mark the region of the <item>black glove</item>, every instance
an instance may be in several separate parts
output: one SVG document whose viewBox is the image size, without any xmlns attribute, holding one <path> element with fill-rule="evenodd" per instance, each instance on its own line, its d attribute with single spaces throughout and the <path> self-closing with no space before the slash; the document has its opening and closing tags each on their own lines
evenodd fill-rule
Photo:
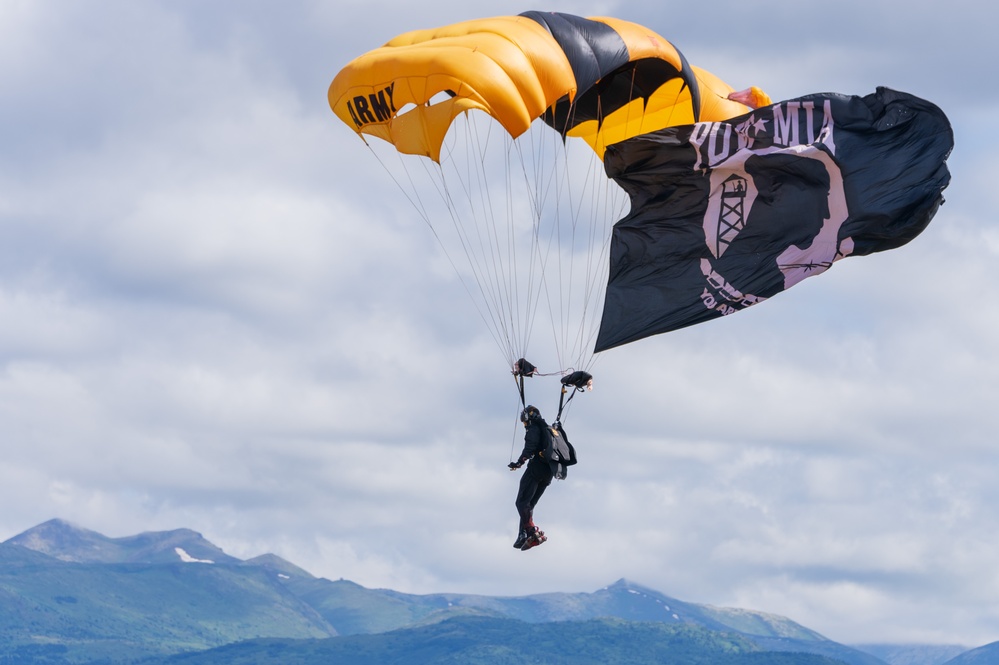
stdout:
<svg viewBox="0 0 999 665">
<path fill-rule="evenodd" d="M 508 464 L 508 468 L 511 470 L 515 470 L 519 469 L 522 465 L 522 462 L 512 462 Z"/>
</svg>

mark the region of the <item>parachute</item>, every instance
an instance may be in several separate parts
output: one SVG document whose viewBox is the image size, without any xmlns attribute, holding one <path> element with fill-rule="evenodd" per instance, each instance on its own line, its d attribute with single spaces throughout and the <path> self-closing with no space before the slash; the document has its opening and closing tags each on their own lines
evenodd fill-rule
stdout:
<svg viewBox="0 0 999 665">
<path fill-rule="evenodd" d="M 691 65 L 673 44 L 644 26 L 613 18 L 583 18 L 567 14 L 535 12 L 467 21 L 443 27 L 406 33 L 348 63 L 335 77 L 328 91 L 332 112 L 361 136 L 382 140 L 367 143 L 432 230 L 520 383 L 523 398 L 523 377 L 541 375 L 532 364 L 530 373 L 521 372 L 539 315 L 550 320 L 552 332 L 546 343 L 556 357 L 558 375 L 589 376 L 608 267 L 607 255 L 612 223 L 627 213 L 628 197 L 606 174 L 601 160 L 609 145 L 670 126 L 730 118 L 745 113 L 751 107 L 727 97 L 734 90 L 712 74 Z M 764 92 L 753 87 L 746 98 L 752 106 L 770 102 Z M 582 391 L 577 378 L 562 385 Z"/>
<path fill-rule="evenodd" d="M 406 33 L 353 60 L 336 75 L 328 91 L 332 111 L 367 142 L 431 229 L 466 288 L 523 391 L 523 377 L 543 374 L 525 359 L 539 313 L 547 311 L 552 331 L 549 340 L 565 390 L 589 387 L 595 353 L 653 335 L 714 319 L 766 300 L 846 256 L 877 252 L 903 245 L 924 229 L 940 206 L 950 175 L 946 166 L 954 135 L 943 111 L 923 99 L 884 88 L 864 97 L 831 94 L 811 95 L 774 104 L 758 87 L 737 93 L 721 79 L 691 64 L 672 43 L 645 27 L 618 19 L 533 11 Z"/>
<path fill-rule="evenodd" d="M 520 15 L 468 21 L 436 29 L 409 32 L 352 61 L 336 76 L 329 90 L 329 103 L 336 116 L 359 132 L 387 140 L 401 153 L 423 155 L 439 163 L 442 141 L 456 116 L 475 109 L 493 117 L 514 138 L 521 136 L 538 117 L 567 136 L 583 138 L 602 156 L 605 145 L 668 126 L 728 118 L 746 111 L 746 106 L 727 98 L 732 89 L 708 72 L 690 66 L 682 54 L 667 40 L 638 24 L 611 18 L 584 19 L 573 15 L 531 11 Z M 752 89 L 758 104 L 770 102 L 763 91 Z M 442 92 L 447 97 L 434 100 Z"/>
</svg>

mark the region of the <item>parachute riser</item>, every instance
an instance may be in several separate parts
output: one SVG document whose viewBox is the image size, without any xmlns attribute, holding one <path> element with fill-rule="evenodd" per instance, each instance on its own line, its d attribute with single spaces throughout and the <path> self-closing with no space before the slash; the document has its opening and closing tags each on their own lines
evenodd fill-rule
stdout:
<svg viewBox="0 0 999 665">
<path fill-rule="evenodd" d="M 560 423 L 565 409 L 576 393 L 592 388 L 592 375 L 584 371 L 570 371 L 561 378 L 561 386 L 558 410 L 554 423 Z M 522 408 L 526 409 L 527 405 L 524 381 L 524 377 L 532 377 L 539 374 L 537 367 L 521 357 L 513 366 L 512 371 L 519 392 Z"/>
<path fill-rule="evenodd" d="M 565 407 L 575 394 L 575 390 L 571 393 L 568 399 L 564 398 L 568 389 L 563 385 L 560 392 L 559 408 L 554 422 L 555 426 L 560 425 L 563 411 Z"/>
</svg>

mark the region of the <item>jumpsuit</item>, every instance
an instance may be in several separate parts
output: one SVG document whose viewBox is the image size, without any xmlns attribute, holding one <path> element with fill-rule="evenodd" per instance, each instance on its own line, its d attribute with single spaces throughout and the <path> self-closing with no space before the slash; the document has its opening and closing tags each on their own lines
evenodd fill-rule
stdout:
<svg viewBox="0 0 999 665">
<path fill-rule="evenodd" d="M 525 436 L 525 445 L 520 458 L 529 460 L 521 479 L 516 500 L 516 505 L 520 518 L 520 531 L 525 531 L 528 527 L 533 526 L 533 510 L 551 482 L 553 477 L 551 466 L 548 461 L 542 455 L 547 446 L 547 422 L 540 418 L 534 418 L 529 422 Z"/>
</svg>

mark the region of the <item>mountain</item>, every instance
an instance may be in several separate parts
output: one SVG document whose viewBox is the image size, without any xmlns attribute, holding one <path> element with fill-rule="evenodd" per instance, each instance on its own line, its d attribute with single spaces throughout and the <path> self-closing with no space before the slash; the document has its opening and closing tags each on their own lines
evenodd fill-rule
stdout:
<svg viewBox="0 0 999 665">
<path fill-rule="evenodd" d="M 270 570 L 276 574 L 282 579 L 300 578 L 315 579 L 312 575 L 304 570 L 277 556 L 272 554 L 266 554 L 241 562 L 242 565 L 259 567 Z"/>
<path fill-rule="evenodd" d="M 984 646 L 968 651 L 946 662 L 946 665 L 994 665 L 999 662 L 999 642 L 994 642 Z"/>
<path fill-rule="evenodd" d="M 345 580 L 333 581 L 314 577 L 289 580 L 289 588 L 318 611 L 340 635 L 375 634 L 412 626 L 432 623 L 456 616 L 475 616 L 517 619 L 529 623 L 576 621 L 613 617 L 634 622 L 652 622 L 680 626 L 689 625 L 722 632 L 736 633 L 747 636 L 762 648 L 777 652 L 793 651 L 826 655 L 854 665 L 884 665 L 883 661 L 873 656 L 828 640 L 819 634 L 784 617 L 741 609 L 721 608 L 684 602 L 622 579 L 609 586 L 592 593 L 553 593 L 516 597 L 500 597 L 454 594 L 409 595 L 389 590 L 369 589 Z"/>
<path fill-rule="evenodd" d="M 85 662 L 102 658 L 118 662 L 152 655 L 204 649 L 241 640 L 266 636 L 308 638 L 336 636 L 336 631 L 309 605 L 291 593 L 283 583 L 292 576 L 282 571 L 300 570 L 276 557 L 265 557 L 258 566 L 232 558 L 191 530 L 181 530 L 114 539 L 54 519 L 0 544 L 0 662 L 33 662 L 26 657 L 37 658 L 39 650 L 51 656 L 53 651 L 67 662 Z"/>
<path fill-rule="evenodd" d="M 354 665 L 417 665 L 447 663 L 466 665 L 519 665 L 526 662 L 553 665 L 599 665 L 671 663 L 675 665 L 843 665 L 841 661 L 814 654 L 766 652 L 746 638 L 734 633 L 723 633 L 689 625 L 629 622 L 613 619 L 534 624 L 514 620 L 485 617 L 461 617 L 430 625 L 373 635 L 361 635 L 321 640 L 256 640 L 230 645 L 195 654 L 183 654 L 151 661 L 146 665 L 325 665 L 329 663 L 350 663 Z"/>
<path fill-rule="evenodd" d="M 753 646 L 737 651 L 748 658 L 788 659 L 793 654 L 811 654 L 851 665 L 885 665 L 875 656 L 831 641 L 786 617 L 746 610 L 687 603 L 623 579 L 592 593 L 552 593 L 515 597 L 450 594 L 411 595 L 384 589 L 368 589 L 349 581 L 321 579 L 271 553 L 243 561 L 230 556 L 192 530 L 181 529 L 113 539 L 61 520 L 50 520 L 0 544 L 0 664 L 28 662 L 43 652 L 51 663 L 126 662 L 139 658 L 202 651 L 268 637 L 267 649 L 337 650 L 353 644 L 363 651 L 387 648 L 399 640 L 432 639 L 438 630 L 467 631 L 476 625 L 490 635 L 551 630 L 564 631 L 596 621 L 612 631 L 667 631 L 655 639 L 687 639 L 692 634 L 705 643 L 728 640 Z M 501 653 L 503 642 L 473 642 L 489 653 Z M 598 647 L 589 643 L 581 653 L 589 653 Z"/>
<path fill-rule="evenodd" d="M 455 594 L 410 595 L 388 590 L 370 590 L 348 581 L 311 578 L 290 583 L 296 594 L 306 599 L 343 635 L 380 632 L 430 620 L 443 614 L 474 614 L 509 617 L 528 622 L 545 622 L 588 619 L 612 616 L 628 620 L 685 624 L 690 623 L 717 630 L 732 630 L 765 637 L 818 641 L 826 638 L 786 618 L 759 612 L 692 604 L 669 597 L 623 579 L 593 593 L 551 593 L 517 597 L 501 597 Z"/>
<path fill-rule="evenodd" d="M 956 645 L 908 645 L 886 644 L 865 644 L 863 645 L 854 645 L 857 649 L 873 655 L 879 658 L 889 665 L 942 665 L 963 652 L 967 651 L 967 647 Z"/>
<path fill-rule="evenodd" d="M 219 563 L 236 563 L 240 560 L 229 556 L 196 532 L 186 529 L 163 532 L 144 533 L 124 538 L 110 538 L 59 519 L 53 519 L 26 531 L 5 542 L 46 554 L 62 561 L 82 563 L 171 563 L 176 561 Z"/>
</svg>

